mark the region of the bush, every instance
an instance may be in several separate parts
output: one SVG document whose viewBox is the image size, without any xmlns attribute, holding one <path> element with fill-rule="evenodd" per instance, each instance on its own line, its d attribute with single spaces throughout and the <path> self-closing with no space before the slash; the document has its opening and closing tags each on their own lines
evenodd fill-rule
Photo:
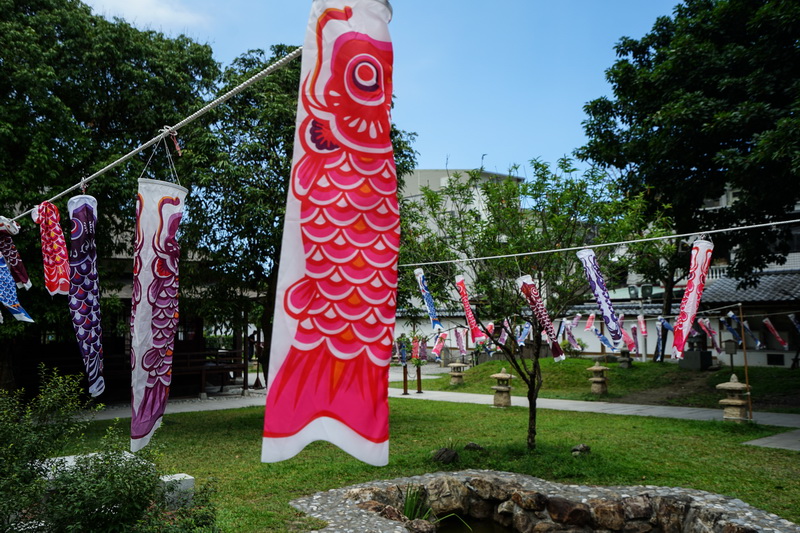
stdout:
<svg viewBox="0 0 800 533">
<path fill-rule="evenodd" d="M 43 365 L 39 368 L 41 388 L 39 394 L 27 402 L 22 390 L 14 391 L 0 390 L 0 531 L 18 531 L 29 518 L 39 514 L 46 487 L 46 477 L 49 466 L 46 459 L 60 454 L 64 447 L 82 432 L 89 420 L 78 415 L 90 406 L 88 401 L 83 399 L 80 383 L 80 376 L 61 376 L 54 370 L 48 370 Z"/>
<path fill-rule="evenodd" d="M 42 388 L 35 398 L 26 403 L 23 392 L 0 391 L 0 531 L 97 532 L 216 532 L 216 511 L 211 501 L 212 486 L 201 487 L 189 503 L 177 509 L 171 508 L 170 487 L 161 488 L 157 463 L 158 448 L 152 443 L 136 455 L 127 452 L 128 440 L 113 425 L 104 438 L 101 452 L 77 457 L 71 466 L 50 458 L 63 454 L 66 444 L 74 446 L 89 421 L 83 412 L 90 406 L 81 393 L 80 376 L 60 376 L 55 372 L 40 368 Z"/>
</svg>

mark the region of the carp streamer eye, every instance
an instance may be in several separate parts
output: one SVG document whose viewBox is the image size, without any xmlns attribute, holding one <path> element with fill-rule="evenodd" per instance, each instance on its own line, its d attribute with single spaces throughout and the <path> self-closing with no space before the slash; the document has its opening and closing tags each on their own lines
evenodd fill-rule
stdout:
<svg viewBox="0 0 800 533">
<path fill-rule="evenodd" d="M 362 104 L 373 105 L 383 102 L 382 80 L 383 70 L 380 64 L 374 57 L 362 54 L 353 58 L 348 64 L 347 75 L 347 89 L 349 94 L 353 100 Z"/>
</svg>

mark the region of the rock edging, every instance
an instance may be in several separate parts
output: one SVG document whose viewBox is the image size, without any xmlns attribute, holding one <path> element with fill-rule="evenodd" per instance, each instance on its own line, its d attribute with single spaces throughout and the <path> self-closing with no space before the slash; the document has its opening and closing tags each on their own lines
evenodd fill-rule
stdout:
<svg viewBox="0 0 800 533">
<path fill-rule="evenodd" d="M 323 532 L 400 533 L 411 531 L 434 531 L 418 521 L 409 522 L 402 514 L 404 494 L 410 486 L 424 491 L 428 504 L 436 515 L 442 516 L 454 512 L 479 518 L 492 518 L 497 522 L 520 532 L 562 532 L 687 533 L 750 533 L 763 532 L 800 533 L 800 526 L 767 512 L 751 507 L 740 500 L 693 489 L 647 486 L 602 487 L 560 484 L 521 474 L 483 470 L 465 470 L 457 472 L 443 472 L 396 479 L 370 482 L 320 493 L 290 502 L 292 506 L 329 523 Z"/>
</svg>

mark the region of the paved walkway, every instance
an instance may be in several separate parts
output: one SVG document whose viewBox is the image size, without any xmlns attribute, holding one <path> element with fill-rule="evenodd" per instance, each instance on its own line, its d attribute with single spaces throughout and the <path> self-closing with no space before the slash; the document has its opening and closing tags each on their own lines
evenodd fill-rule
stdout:
<svg viewBox="0 0 800 533">
<path fill-rule="evenodd" d="M 540 398 L 537 402 L 537 407 L 543 409 L 623 415 L 696 420 L 722 420 L 722 409 L 714 409 L 637 405 L 617 403 L 548 399 Z M 265 390 L 248 390 L 245 396 L 238 394 L 219 396 L 210 396 L 206 399 L 178 399 L 169 401 L 166 410 L 166 414 L 187 412 L 220 410 L 265 405 Z M 800 415 L 762 412 L 754 412 L 753 421 L 760 424 L 797 429 L 792 431 L 743 443 L 750 445 L 800 451 Z M 389 397 L 394 398 L 489 405 L 493 404 L 493 394 L 476 394 L 425 390 L 420 394 L 416 393 L 416 385 L 409 375 L 409 394 L 404 397 L 402 389 L 389 388 Z M 103 420 L 131 417 L 130 405 L 108 406 L 94 418 Z M 426 364 L 422 379 L 429 379 L 449 370 Z M 402 381 L 402 370 L 391 366 L 389 381 Z M 512 396 L 512 406 L 528 407 L 526 397 Z M 251 373 L 251 383 L 256 377 Z"/>
</svg>

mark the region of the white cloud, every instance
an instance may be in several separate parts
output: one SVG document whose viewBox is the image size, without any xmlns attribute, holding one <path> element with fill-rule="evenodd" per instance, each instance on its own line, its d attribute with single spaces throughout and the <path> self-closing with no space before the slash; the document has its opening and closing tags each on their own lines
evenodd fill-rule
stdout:
<svg viewBox="0 0 800 533">
<path fill-rule="evenodd" d="M 188 29 L 208 28 L 212 19 L 206 14 L 198 11 L 194 11 L 181 0 L 84 0 L 85 3 L 92 7 L 94 13 L 108 18 L 118 17 L 123 19 L 139 28 L 146 29 L 151 29 L 168 33 L 186 33 Z"/>
</svg>

